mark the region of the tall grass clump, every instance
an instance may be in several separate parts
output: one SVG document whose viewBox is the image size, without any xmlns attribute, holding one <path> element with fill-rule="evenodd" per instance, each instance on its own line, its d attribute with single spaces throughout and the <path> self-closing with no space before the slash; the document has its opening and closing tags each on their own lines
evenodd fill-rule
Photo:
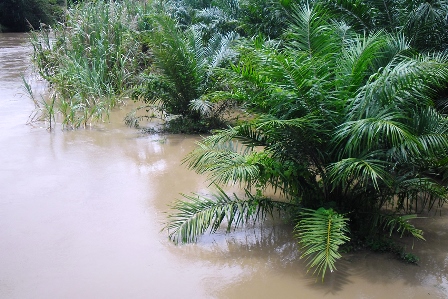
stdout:
<svg viewBox="0 0 448 299">
<path fill-rule="evenodd" d="M 48 81 L 51 94 L 54 94 L 55 109 L 53 110 L 65 128 L 77 128 L 93 122 L 106 120 L 110 110 L 122 101 L 127 96 L 127 92 L 134 82 L 135 76 L 138 72 L 138 64 L 136 58 L 140 52 L 139 44 L 136 37 L 138 31 L 142 26 L 141 20 L 147 6 L 138 1 L 127 0 L 118 2 L 110 1 L 86 1 L 72 7 L 67 11 L 66 22 L 58 24 L 53 28 L 43 28 L 39 31 L 31 34 L 31 40 L 34 51 L 33 61 L 40 76 Z"/>
</svg>

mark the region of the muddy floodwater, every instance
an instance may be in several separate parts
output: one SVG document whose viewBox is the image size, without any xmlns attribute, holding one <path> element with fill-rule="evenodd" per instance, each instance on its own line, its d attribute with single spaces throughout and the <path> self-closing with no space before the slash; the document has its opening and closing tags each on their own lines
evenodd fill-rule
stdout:
<svg viewBox="0 0 448 299">
<path fill-rule="evenodd" d="M 63 131 L 59 128 L 51 132 L 47 131 L 44 123 L 25 124 L 34 108 L 32 101 L 22 94 L 21 74 L 29 75 L 30 51 L 26 34 L 0 34 L 0 299 L 38 299 L 57 298 L 72 299 L 209 298 L 415 298 L 448 298 L 448 209 L 439 211 L 443 215 L 418 220 L 417 225 L 425 231 L 426 242 L 416 242 L 412 251 L 412 240 L 403 240 L 410 251 L 420 256 L 421 260 L 418 266 L 403 263 L 386 254 L 359 252 L 345 255 L 337 265 L 339 271 L 327 274 L 324 284 L 307 274 L 288 226 L 267 224 L 228 234 L 219 234 L 202 238 L 198 244 L 176 246 L 168 241 L 166 232 L 162 231 L 168 205 L 182 193 L 205 192 L 207 188 L 204 178 L 186 169 L 180 161 L 192 149 L 198 137 L 175 135 L 142 136 L 138 131 L 125 127 L 122 120 L 127 108 L 113 112 L 109 123 L 73 131 Z"/>
</svg>

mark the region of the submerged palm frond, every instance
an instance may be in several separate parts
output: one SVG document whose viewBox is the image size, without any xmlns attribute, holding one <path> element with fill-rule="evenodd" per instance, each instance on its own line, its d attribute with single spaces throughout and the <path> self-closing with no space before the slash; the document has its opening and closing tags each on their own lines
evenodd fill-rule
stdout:
<svg viewBox="0 0 448 299">
<path fill-rule="evenodd" d="M 340 246 L 350 240 L 348 236 L 348 219 L 331 209 L 320 208 L 317 210 L 304 209 L 300 214 L 300 220 L 294 229 L 300 245 L 302 245 L 303 252 L 301 257 L 309 260 L 308 265 L 309 268 L 315 268 L 314 273 L 321 274 L 323 279 L 328 268 L 332 273 L 336 268 L 335 263 L 341 256 L 338 250 Z"/>
<path fill-rule="evenodd" d="M 400 235 L 402 237 L 404 233 L 410 233 L 414 237 L 421 240 L 425 240 L 423 236 L 423 231 L 419 229 L 415 228 L 415 226 L 408 222 L 411 220 L 418 218 L 416 214 L 412 214 L 408 215 L 403 215 L 399 216 L 395 215 L 381 215 L 380 217 L 385 229 L 389 230 L 389 234 L 391 235 L 395 229 Z"/>
<path fill-rule="evenodd" d="M 168 230 L 170 240 L 176 243 L 188 243 L 196 241 L 198 237 L 209 230 L 212 233 L 216 232 L 220 227 L 222 223 L 226 222 L 228 233 L 232 227 L 237 228 L 251 221 L 261 221 L 268 215 L 273 215 L 274 210 L 281 211 L 286 209 L 287 203 L 275 201 L 267 198 L 259 198 L 252 195 L 246 191 L 246 199 L 241 199 L 235 193 L 231 199 L 221 188 L 218 187 L 217 193 L 213 194 L 210 198 L 196 194 L 182 196 L 189 201 L 184 200 L 175 202 L 171 207 L 176 211 L 168 215 L 168 222 L 164 228 Z"/>
</svg>

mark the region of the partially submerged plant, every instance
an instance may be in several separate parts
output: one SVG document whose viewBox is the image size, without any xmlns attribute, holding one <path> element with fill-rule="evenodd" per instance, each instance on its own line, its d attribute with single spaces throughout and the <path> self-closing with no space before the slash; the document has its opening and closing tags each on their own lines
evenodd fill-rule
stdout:
<svg viewBox="0 0 448 299">
<path fill-rule="evenodd" d="M 200 27 L 196 26 L 189 27 L 185 31 L 181 30 L 176 22 L 164 13 L 151 16 L 151 30 L 144 34 L 144 40 L 148 43 L 148 47 L 154 57 L 154 64 L 147 74 L 142 75 L 142 82 L 141 87 L 134 91 L 134 98 L 145 102 L 150 105 L 158 105 L 161 111 L 167 115 L 176 116 L 172 119 L 180 124 L 175 127 L 185 127 L 190 126 L 194 129 L 206 131 L 223 125 L 222 117 L 231 105 L 229 99 L 221 99 L 217 101 L 208 95 L 220 87 L 219 79 L 215 76 L 220 67 L 234 58 L 236 54 L 231 48 L 231 44 L 238 36 L 233 32 L 225 34 L 216 33 L 205 40 Z"/>
<path fill-rule="evenodd" d="M 241 48 L 241 58 L 234 68 L 235 76 L 229 76 L 227 84 L 234 89 L 227 93 L 245 101 L 246 107 L 256 114 L 253 120 L 231 128 L 218 131 L 198 143 L 198 147 L 185 158 L 186 165 L 198 173 L 207 173 L 211 181 L 220 185 L 237 184 L 248 190 L 273 189 L 282 197 L 290 213 L 298 215 L 294 220 L 296 234 L 303 249 L 302 257 L 309 259 L 308 266 L 323 277 L 327 270 L 334 270 L 341 245 L 351 239 L 367 242 L 377 237 L 384 230 L 410 234 L 417 239 L 423 240 L 422 232 L 409 223 L 415 216 L 408 215 L 445 203 L 448 197 L 446 175 L 448 168 L 448 119 L 435 105 L 448 86 L 448 57 L 443 54 L 417 54 L 402 35 L 392 35 L 381 32 L 360 36 L 343 24 L 334 22 L 326 9 L 319 5 L 304 5 L 293 7 L 290 27 L 280 45 L 257 38 Z M 198 227 L 217 227 L 216 218 L 195 218 L 205 207 L 201 198 L 185 203 L 193 213 L 183 215 L 184 221 L 170 221 L 166 227 L 172 230 L 193 218 Z M 192 241 L 201 230 L 185 230 L 179 240 Z M 249 196 L 240 200 L 242 207 L 252 201 Z M 183 208 L 184 204 L 176 204 L 175 209 Z M 394 212 L 385 214 L 385 207 Z"/>
<path fill-rule="evenodd" d="M 138 41 L 134 37 L 139 25 L 137 19 L 142 17 L 144 10 L 143 4 L 135 1 L 98 1 L 90 2 L 86 1 L 67 11 L 66 21 L 55 26 L 51 30 L 45 29 L 31 33 L 31 39 L 34 50 L 33 60 L 40 76 L 49 82 L 49 88 L 54 95 L 54 112 L 62 117 L 62 124 L 66 127 L 75 128 L 86 125 L 93 121 L 102 121 L 107 119 L 109 111 L 123 100 L 131 86 L 135 83 L 134 78 L 137 74 L 138 66 L 133 62 L 140 50 Z"/>
</svg>

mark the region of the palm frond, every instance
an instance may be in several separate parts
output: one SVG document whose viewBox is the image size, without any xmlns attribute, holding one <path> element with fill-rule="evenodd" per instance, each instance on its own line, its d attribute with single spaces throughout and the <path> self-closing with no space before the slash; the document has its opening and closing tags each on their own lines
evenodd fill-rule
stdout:
<svg viewBox="0 0 448 299">
<path fill-rule="evenodd" d="M 398 2 L 402 2 L 403 1 L 386 0 L 369 0 L 369 6 L 374 7 L 375 14 L 374 17 L 375 26 L 381 27 L 385 27 L 390 30 L 394 30 L 399 24 L 398 22 L 400 18 L 396 15 L 400 11 L 399 7 Z"/>
<path fill-rule="evenodd" d="M 336 38 L 333 27 L 329 25 L 328 19 L 329 15 L 323 7 L 316 4 L 312 5 L 308 3 L 297 6 L 293 6 L 292 10 L 291 25 L 286 35 L 291 40 L 290 45 L 295 49 L 306 52 L 310 57 L 319 55 L 332 53 L 331 47 L 335 45 L 332 41 Z"/>
<path fill-rule="evenodd" d="M 189 108 L 193 110 L 198 112 L 202 115 L 207 117 L 211 115 L 213 107 L 213 103 L 210 102 L 206 100 L 200 99 L 195 99 L 191 101 L 190 100 Z"/>
<path fill-rule="evenodd" d="M 335 263 L 341 256 L 338 250 L 340 246 L 350 240 L 348 236 L 348 219 L 331 209 L 321 208 L 317 210 L 305 209 L 300 213 L 300 220 L 294 229 L 295 235 L 298 239 L 303 251 L 301 257 L 309 260 L 308 265 L 309 269 L 315 268 L 314 273 L 321 274 L 323 279 L 328 268 L 332 273 L 336 268 Z"/>
<path fill-rule="evenodd" d="M 322 1 L 325 7 L 341 16 L 345 20 L 352 26 L 358 29 L 369 31 L 373 26 L 372 12 L 373 8 L 364 1 L 358 0 L 331 0 L 329 1 Z"/>
<path fill-rule="evenodd" d="M 305 131 L 318 130 L 319 123 L 321 120 L 317 115 L 309 114 L 303 117 L 290 119 L 279 119 L 267 116 L 261 116 L 255 125 L 258 130 L 268 133 L 273 134 L 277 131 L 287 129 L 285 130 Z"/>
<path fill-rule="evenodd" d="M 236 51 L 232 49 L 232 45 L 240 36 L 235 32 L 230 32 L 224 35 L 218 34 L 214 34 L 209 41 L 210 52 L 209 61 L 209 69 L 213 70 L 214 69 L 222 65 L 225 61 L 230 61 L 237 56 Z"/>
<path fill-rule="evenodd" d="M 204 138 L 203 143 L 210 145 L 216 145 L 222 143 L 226 143 L 231 141 L 234 139 L 240 142 L 249 148 L 252 148 L 258 146 L 264 146 L 268 143 L 265 135 L 262 130 L 257 130 L 256 124 L 248 123 L 244 123 L 244 124 L 234 127 L 229 128 L 224 130 L 218 130 L 212 135 L 208 137 Z"/>
<path fill-rule="evenodd" d="M 235 10 L 229 9 L 225 9 L 214 6 L 212 7 L 207 7 L 201 10 L 196 11 L 195 18 L 195 26 L 199 26 L 203 32 L 207 35 L 213 34 L 217 32 L 224 33 L 235 30 L 238 25 L 238 20 L 236 19 L 239 9 L 237 6 Z"/>
<path fill-rule="evenodd" d="M 389 147 L 397 147 L 408 141 L 418 142 L 410 127 L 407 126 L 406 119 L 400 112 L 384 110 L 376 113 L 373 117 L 369 117 L 353 121 L 347 121 L 340 126 L 336 132 L 335 139 L 336 143 L 343 143 L 342 155 L 352 156 L 370 150 L 376 150 L 375 146 L 383 144 Z"/>
<path fill-rule="evenodd" d="M 400 235 L 402 237 L 404 233 L 410 233 L 415 239 L 426 240 L 423 236 L 423 231 L 419 229 L 415 228 L 415 226 L 408 222 L 413 219 L 420 218 L 416 214 L 404 215 L 400 216 L 396 215 L 381 215 L 382 221 L 385 229 L 389 230 L 389 234 L 391 235 L 395 229 Z"/>
<path fill-rule="evenodd" d="M 421 49 L 441 50 L 445 49 L 448 36 L 447 33 L 447 27 L 446 18 L 448 11 L 448 6 L 446 1 L 415 1 L 416 6 L 407 8 L 408 13 L 404 21 L 405 23 L 403 27 L 404 32 L 411 38 L 414 46 Z"/>
<path fill-rule="evenodd" d="M 380 186 L 389 186 L 391 183 L 391 176 L 389 172 L 390 166 L 388 162 L 380 158 L 381 152 L 373 152 L 361 158 L 346 158 L 332 164 L 328 167 L 328 176 L 334 186 L 341 186 L 345 189 L 352 184 L 358 185 L 367 190 L 372 184 L 375 190 L 379 190 Z M 376 155 L 379 158 L 375 158 Z"/>
<path fill-rule="evenodd" d="M 357 119 L 365 116 L 366 112 L 374 106 L 384 107 L 392 104 L 401 109 L 410 109 L 409 101 L 418 107 L 429 106 L 433 105 L 433 101 L 436 90 L 445 87 L 448 79 L 448 70 L 447 66 L 448 60 L 445 55 L 433 55 L 429 56 L 421 55 L 416 57 L 410 58 L 399 56 L 395 57 L 386 67 L 382 68 L 375 74 L 371 75 L 369 82 L 361 88 L 351 103 L 349 115 L 351 119 Z"/>
<path fill-rule="evenodd" d="M 164 229 L 169 232 L 169 238 L 175 243 L 188 243 L 196 241 L 199 236 L 207 232 L 214 233 L 226 222 L 226 231 L 229 232 L 233 227 L 237 228 L 251 221 L 263 221 L 267 215 L 272 215 L 274 211 L 281 211 L 286 209 L 287 203 L 274 201 L 267 198 L 259 198 L 252 195 L 246 191 L 246 198 L 242 199 L 233 194 L 232 198 L 225 193 L 221 188 L 217 187 L 217 192 L 208 197 L 202 196 L 197 194 L 189 195 L 181 194 L 187 200 L 178 200 L 171 207 L 176 211 L 168 215 L 168 222 Z"/>
<path fill-rule="evenodd" d="M 409 155 L 413 156 L 414 161 L 420 161 L 424 160 L 429 161 L 434 161 L 442 158 L 447 155 L 446 148 L 448 148 L 448 121 L 444 116 L 439 113 L 432 107 L 420 110 L 416 110 L 412 115 L 409 125 L 413 128 L 416 139 L 416 144 L 411 145 L 412 141 L 405 142 L 401 147 L 396 149 L 403 154 L 406 150 Z"/>
<path fill-rule="evenodd" d="M 361 36 L 349 39 L 346 44 L 343 54 L 343 58 L 339 61 L 339 66 L 342 71 L 342 76 L 348 76 L 344 81 L 347 86 L 350 86 L 356 90 L 366 82 L 371 74 L 376 72 L 379 68 L 384 67 L 399 53 L 405 50 L 407 46 L 405 42 L 401 41 L 400 37 L 393 37 L 390 35 L 386 35 L 383 31 L 379 31 L 365 36 Z M 349 82 L 345 81 L 349 78 Z"/>
<path fill-rule="evenodd" d="M 230 142 L 211 145 L 199 142 L 198 147 L 183 159 L 183 163 L 187 164 L 188 168 L 193 169 L 198 173 L 209 173 L 208 179 L 212 182 L 218 184 L 238 183 L 240 185 L 244 183 L 248 188 L 258 181 L 260 172 L 260 159 L 265 158 L 264 154 L 253 152 L 250 148 L 240 145 L 236 142 L 228 141 Z"/>
</svg>

